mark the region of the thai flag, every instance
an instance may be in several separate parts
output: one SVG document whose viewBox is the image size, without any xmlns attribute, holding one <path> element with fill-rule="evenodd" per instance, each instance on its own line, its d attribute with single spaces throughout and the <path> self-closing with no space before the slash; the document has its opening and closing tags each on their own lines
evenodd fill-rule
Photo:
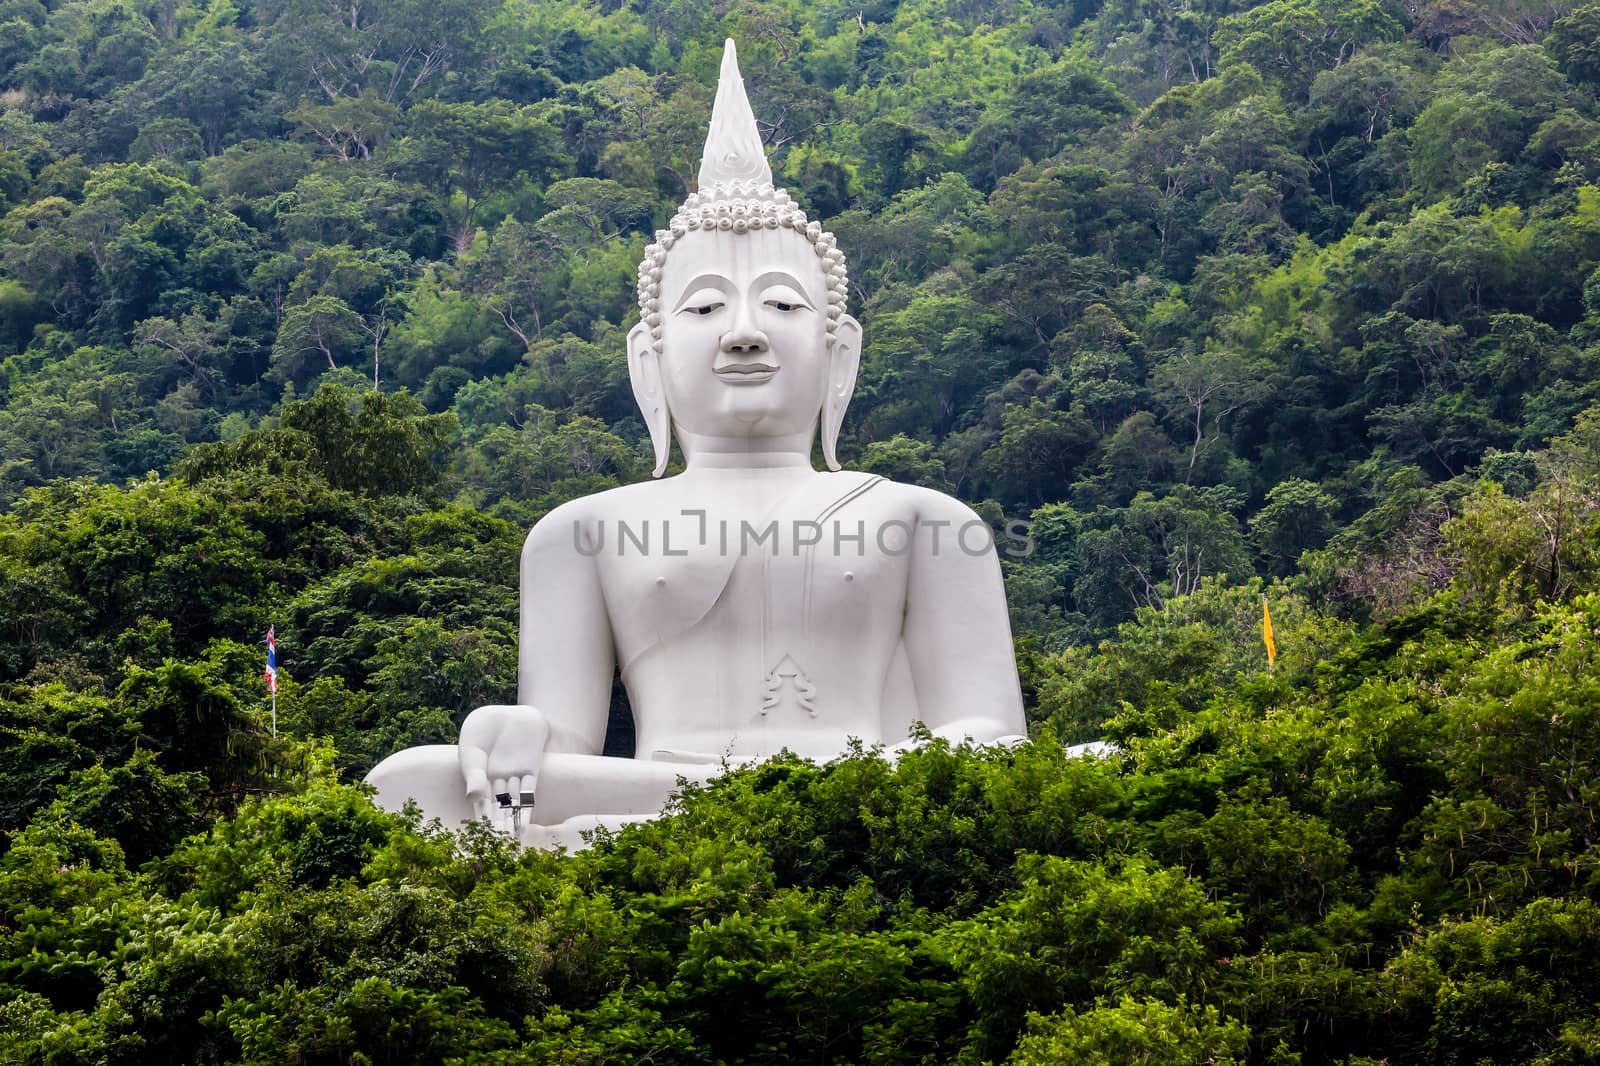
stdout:
<svg viewBox="0 0 1600 1066">
<path fill-rule="evenodd" d="M 270 626 L 266 636 L 267 660 L 264 675 L 270 694 L 276 695 L 278 684 L 275 650 L 275 633 L 274 626 Z"/>
</svg>

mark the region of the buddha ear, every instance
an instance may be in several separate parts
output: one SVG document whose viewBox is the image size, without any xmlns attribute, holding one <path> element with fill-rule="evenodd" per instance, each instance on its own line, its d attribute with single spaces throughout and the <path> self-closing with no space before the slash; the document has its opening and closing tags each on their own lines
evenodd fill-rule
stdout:
<svg viewBox="0 0 1600 1066">
<path fill-rule="evenodd" d="M 836 457 L 836 446 L 846 410 L 852 397 L 860 365 L 862 330 L 860 324 L 852 316 L 844 315 L 838 320 L 829 342 L 830 354 L 827 385 L 821 413 L 822 445 L 824 459 L 829 469 L 836 471 L 841 469 Z"/>
<path fill-rule="evenodd" d="M 647 326 L 641 321 L 630 330 L 627 338 L 628 370 L 634 396 L 643 416 L 654 448 L 656 462 L 651 476 L 659 478 L 666 468 L 670 456 L 671 438 L 670 415 L 662 385 L 659 353 Z"/>
</svg>

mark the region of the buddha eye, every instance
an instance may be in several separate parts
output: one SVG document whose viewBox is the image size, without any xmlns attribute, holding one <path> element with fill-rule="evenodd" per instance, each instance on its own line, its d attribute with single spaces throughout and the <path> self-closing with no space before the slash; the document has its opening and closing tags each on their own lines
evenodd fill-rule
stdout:
<svg viewBox="0 0 1600 1066">
<path fill-rule="evenodd" d="M 786 285 L 779 285 L 768 289 L 763 295 L 763 304 L 781 313 L 785 313 L 811 309 L 810 305 L 802 295 Z"/>
<path fill-rule="evenodd" d="M 675 305 L 675 314 L 693 315 L 707 318 L 726 306 L 726 293 L 721 287 L 701 281 L 687 287 Z"/>
</svg>

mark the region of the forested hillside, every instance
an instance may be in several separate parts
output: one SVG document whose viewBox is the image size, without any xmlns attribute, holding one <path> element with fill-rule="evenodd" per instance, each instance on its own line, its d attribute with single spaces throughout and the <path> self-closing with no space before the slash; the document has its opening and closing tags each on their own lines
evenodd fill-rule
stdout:
<svg viewBox="0 0 1600 1066">
<path fill-rule="evenodd" d="M 1600 1060 L 1600 3 L 1520 0 L 799 4 L 433 0 L 0 1 L 0 831 L 0 1062 L 823 1062 L 1575 1064 Z M 390 750 L 453 738 L 465 713 L 514 692 L 517 549 L 528 525 L 561 501 L 648 476 L 650 450 L 627 383 L 624 349 L 641 249 L 693 185 L 724 36 L 735 36 L 777 180 L 839 237 L 867 338 L 861 382 L 839 446 L 845 464 L 957 493 L 997 527 L 1028 520 L 1033 552 L 1005 566 L 1034 743 L 1010 753 L 927 748 L 892 768 L 868 751 L 824 767 L 780 759 L 687 796 L 680 813 L 568 857 L 514 854 L 489 834 L 464 839 L 374 810 L 352 781 Z M 266 625 L 276 624 L 283 680 L 272 737 L 261 670 Z M 1113 759 L 1066 761 L 1060 743 L 1102 737 L 1121 745 Z M 1269 672 L 1259 628 L 1266 593 L 1281 654 Z M 620 703 L 611 748 L 631 745 Z"/>
<path fill-rule="evenodd" d="M 440 499 L 525 525 L 561 499 L 642 476 L 642 428 L 627 387 L 622 334 L 634 317 L 632 274 L 645 240 L 693 186 L 722 35 L 740 39 L 777 179 L 840 236 L 868 339 L 864 373 L 841 450 L 856 465 L 955 491 L 994 517 L 1046 519 L 1051 551 L 1012 580 L 1023 628 L 1052 650 L 1090 638 L 1214 574 L 1286 576 L 1333 532 L 1406 490 L 1488 470 L 1517 470 L 1599 396 L 1595 330 L 1600 323 L 1599 9 L 1489 0 L 1478 6 L 1278 2 L 1238 9 L 1000 5 L 811 9 L 773 4 L 605 7 L 456 0 L 339 5 L 301 0 L 252 8 L 21 1 L 3 10 L 0 265 L 0 503 L 60 478 L 169 476 L 197 446 L 279 428 L 283 406 L 327 383 L 405 391 L 442 420 Z"/>
</svg>

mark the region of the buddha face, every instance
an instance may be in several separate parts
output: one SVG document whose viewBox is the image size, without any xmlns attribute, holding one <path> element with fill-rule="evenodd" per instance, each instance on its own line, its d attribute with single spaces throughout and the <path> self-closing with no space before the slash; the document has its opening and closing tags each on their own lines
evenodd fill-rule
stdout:
<svg viewBox="0 0 1600 1066">
<path fill-rule="evenodd" d="M 676 242 L 662 264 L 660 361 L 661 383 L 673 424 L 697 436 L 760 438 L 813 433 L 828 385 L 830 348 L 826 328 L 827 291 L 821 262 L 806 238 L 788 228 L 744 233 L 697 231 Z"/>
</svg>

